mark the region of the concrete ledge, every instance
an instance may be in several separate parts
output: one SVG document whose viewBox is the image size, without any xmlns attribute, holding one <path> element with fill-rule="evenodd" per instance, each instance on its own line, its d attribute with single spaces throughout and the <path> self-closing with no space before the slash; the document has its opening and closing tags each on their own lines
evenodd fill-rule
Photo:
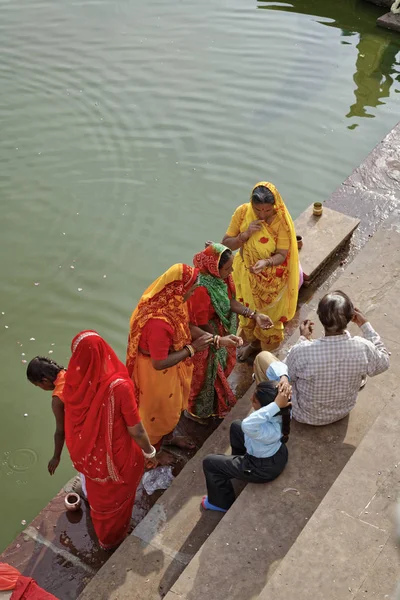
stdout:
<svg viewBox="0 0 400 600">
<path fill-rule="evenodd" d="M 326 207 L 324 207 L 322 216 L 316 218 L 313 214 L 313 207 L 311 204 L 295 221 L 295 225 L 296 233 L 303 236 L 304 247 L 299 251 L 299 256 L 304 273 L 312 280 L 335 253 L 349 238 L 360 222 L 359 219 L 354 218 Z"/>
<path fill-rule="evenodd" d="M 377 19 L 377 25 L 384 28 L 398 32 L 400 32 L 400 15 L 392 13 L 393 12 L 389 12 Z"/>
<path fill-rule="evenodd" d="M 392 5 L 394 0 L 368 0 L 369 2 L 379 6 L 382 6 L 387 8 L 391 8 L 391 4 Z"/>
<path fill-rule="evenodd" d="M 165 600 L 174 600 L 178 597 L 187 600 L 219 600 L 224 597 L 233 600 L 255 600 L 297 538 L 376 419 L 390 402 L 399 388 L 400 378 L 399 371 L 395 368 L 381 376 L 369 380 L 365 389 L 361 392 L 356 406 L 346 419 L 326 427 L 311 427 L 294 422 L 288 446 L 289 460 L 287 468 L 277 480 L 264 486 L 249 484 L 171 589 Z M 378 233 L 335 284 L 335 288 L 346 290 L 355 301 L 367 314 L 392 351 L 392 364 L 396 366 L 396 359 L 400 354 L 400 324 L 396 321 L 400 282 L 400 232 L 398 219 L 389 224 L 389 229 Z M 356 481 L 349 480 L 347 493 L 351 496 Z M 311 550 L 315 541 L 308 540 Z M 326 597 L 321 594 L 315 594 L 316 598 Z M 303 595 L 308 600 L 312 593 Z"/>
<path fill-rule="evenodd" d="M 396 586 L 399 569 L 398 551 L 394 537 L 395 525 L 391 514 L 400 492 L 400 474 L 397 469 L 400 458 L 400 438 L 398 434 L 398 420 L 392 417 L 400 413 L 400 397 L 396 394 L 391 399 L 341 474 L 260 595 L 258 600 L 284 600 L 293 596 L 298 600 L 308 600 L 313 597 L 328 600 L 360 600 L 366 598 L 391 598 Z"/>
<path fill-rule="evenodd" d="M 229 430 L 231 422 L 235 419 L 243 419 L 250 411 L 250 398 L 253 392 L 253 387 L 243 396 L 218 428 L 206 441 L 202 447 L 189 462 L 129 537 L 112 556 L 87 586 L 79 598 L 83 600 L 156 600 L 164 596 L 211 533 L 222 517 L 222 513 L 205 514 L 200 507 L 201 498 L 206 493 L 202 465 L 203 456 L 216 452 L 226 452 L 229 448 Z"/>
</svg>

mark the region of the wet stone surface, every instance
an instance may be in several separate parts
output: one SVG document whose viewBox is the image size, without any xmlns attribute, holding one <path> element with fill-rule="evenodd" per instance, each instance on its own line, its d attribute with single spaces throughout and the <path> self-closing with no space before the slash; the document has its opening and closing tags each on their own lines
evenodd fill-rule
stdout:
<svg viewBox="0 0 400 600">
<path fill-rule="evenodd" d="M 98 545 L 91 521 L 88 505 L 83 501 L 80 510 L 75 513 L 67 512 L 64 505 L 65 492 L 61 491 L 41 512 L 1 555 L 0 560 L 6 562 L 19 569 L 24 575 L 33 577 L 38 584 L 61 600 L 75 600 L 104 563 L 111 557 L 112 553 L 101 550 Z M 176 430 L 177 435 L 190 435 L 198 450 L 220 423 L 220 419 L 210 419 L 208 426 L 202 426 L 182 416 Z M 138 524 L 164 492 L 160 489 L 149 496 L 143 489 L 139 489 L 133 513 L 132 529 Z M 242 396 L 251 384 L 252 367 L 246 364 L 237 364 L 230 378 L 232 388 L 238 397 Z M 173 469 L 173 473 L 176 477 L 197 450 L 191 451 L 171 447 L 167 449 L 176 456 L 178 462 Z"/>
</svg>

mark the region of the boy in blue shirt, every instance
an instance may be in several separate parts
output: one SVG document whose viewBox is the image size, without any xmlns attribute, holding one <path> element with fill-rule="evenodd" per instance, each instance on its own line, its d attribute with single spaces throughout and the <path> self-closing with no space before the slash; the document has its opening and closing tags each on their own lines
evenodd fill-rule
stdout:
<svg viewBox="0 0 400 600">
<path fill-rule="evenodd" d="M 230 433 L 230 439 L 232 450 L 232 456 L 214 454 L 206 457 L 202 463 L 207 485 L 207 496 L 203 496 L 202 505 L 204 509 L 226 512 L 236 499 L 231 480 L 235 479 L 255 483 L 265 483 L 278 477 L 285 467 L 288 459 L 288 453 L 285 443 L 288 439 L 290 431 L 290 404 L 291 386 L 285 381 L 277 385 L 267 380 L 258 384 L 252 400 L 254 412 L 242 421 L 236 420 L 231 424 Z"/>
</svg>

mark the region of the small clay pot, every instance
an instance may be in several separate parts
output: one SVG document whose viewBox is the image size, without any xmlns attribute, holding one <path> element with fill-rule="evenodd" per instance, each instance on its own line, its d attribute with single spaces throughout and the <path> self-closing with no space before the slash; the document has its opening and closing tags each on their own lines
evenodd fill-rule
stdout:
<svg viewBox="0 0 400 600">
<path fill-rule="evenodd" d="M 76 493 L 75 492 L 71 492 L 66 495 L 65 500 L 65 506 L 68 511 L 76 511 L 80 509 L 81 504 L 81 500 L 80 496 Z"/>
<path fill-rule="evenodd" d="M 297 244 L 298 248 L 298 250 L 302 250 L 301 249 L 303 246 L 303 240 L 302 236 L 298 235 L 296 235 Z"/>
<path fill-rule="evenodd" d="M 313 212 L 314 216 L 321 216 L 323 211 L 322 203 L 320 202 L 315 202 L 313 205 Z"/>
</svg>

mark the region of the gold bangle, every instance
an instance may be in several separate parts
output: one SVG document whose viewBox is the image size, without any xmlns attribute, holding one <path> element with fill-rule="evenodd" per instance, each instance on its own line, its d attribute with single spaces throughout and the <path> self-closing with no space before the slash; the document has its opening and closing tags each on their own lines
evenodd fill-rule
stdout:
<svg viewBox="0 0 400 600">
<path fill-rule="evenodd" d="M 189 351 L 190 357 L 193 357 L 195 353 L 195 350 L 193 346 L 189 344 L 185 345 L 184 348 L 185 348 Z"/>
</svg>

